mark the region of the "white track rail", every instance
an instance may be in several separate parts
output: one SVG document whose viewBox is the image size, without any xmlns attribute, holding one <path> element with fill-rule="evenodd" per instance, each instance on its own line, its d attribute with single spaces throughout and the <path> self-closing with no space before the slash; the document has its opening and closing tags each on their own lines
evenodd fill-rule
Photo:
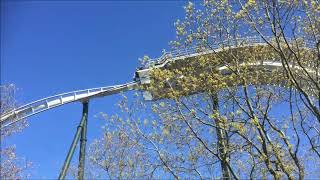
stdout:
<svg viewBox="0 0 320 180">
<path fill-rule="evenodd" d="M 103 87 L 74 91 L 60 94 L 44 98 L 27 104 L 12 110 L 8 112 L 1 115 L 0 123 L 2 128 L 6 127 L 14 123 L 31 116 L 50 109 L 70 103 L 80 101 L 80 102 L 87 101 L 90 99 L 98 97 L 102 97 L 118 93 L 124 91 L 133 89 L 137 86 L 137 82 L 131 82 L 126 84 L 111 86 Z"/>
</svg>

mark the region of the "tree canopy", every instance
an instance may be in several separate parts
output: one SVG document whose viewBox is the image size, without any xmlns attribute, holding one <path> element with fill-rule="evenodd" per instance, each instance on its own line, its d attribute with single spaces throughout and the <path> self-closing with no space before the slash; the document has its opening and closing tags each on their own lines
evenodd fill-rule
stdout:
<svg viewBox="0 0 320 180">
<path fill-rule="evenodd" d="M 171 42 L 173 53 L 168 53 L 168 59 L 181 55 L 188 55 L 188 48 L 198 55 L 182 58 L 181 63 L 170 61 L 162 68 L 152 68 L 150 84 L 142 87 L 146 91 L 150 92 L 155 99 L 150 102 L 145 102 L 139 93 L 132 97 L 124 97 L 119 106 L 123 113 L 109 116 L 102 114 L 101 118 L 106 119 L 105 134 L 91 145 L 90 150 L 88 177 L 129 178 L 198 178 L 202 179 L 211 178 L 235 179 L 250 178 L 299 179 L 319 177 L 320 139 L 320 23 L 320 1 L 279 1 L 269 0 L 257 1 L 253 0 L 245 1 L 206 0 L 195 4 L 190 2 L 184 7 L 186 12 L 185 18 L 176 21 L 176 39 Z M 150 68 L 156 67 L 154 62 L 148 62 Z"/>
</svg>

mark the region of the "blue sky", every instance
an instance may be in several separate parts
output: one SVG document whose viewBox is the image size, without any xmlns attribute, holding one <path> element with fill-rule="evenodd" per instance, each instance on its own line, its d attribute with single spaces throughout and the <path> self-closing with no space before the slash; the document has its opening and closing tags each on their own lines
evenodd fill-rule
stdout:
<svg viewBox="0 0 320 180">
<path fill-rule="evenodd" d="M 14 83 L 18 89 L 17 100 L 20 105 L 45 97 L 64 92 L 82 89 L 119 84 L 131 81 L 135 70 L 139 65 L 138 59 L 146 54 L 152 57 L 160 56 L 163 49 L 169 49 L 168 42 L 175 38 L 175 30 L 173 24 L 177 18 L 183 18 L 185 1 L 119 1 L 94 1 L 12 1 L 4 0 L 1 5 L 1 84 Z M 80 103 L 73 103 L 45 112 L 29 118 L 29 127 L 21 133 L 9 138 L 7 143 L 16 144 L 18 156 L 23 156 L 34 163 L 33 178 L 53 178 L 57 177 L 70 145 L 81 115 L 82 107 Z M 109 114 L 116 113 L 115 103 L 120 99 L 118 95 L 92 100 L 89 109 L 88 137 L 89 141 L 100 136 L 102 120 L 93 116 L 100 112 L 105 112 Z M 79 157 L 75 156 L 74 161 Z"/>
</svg>

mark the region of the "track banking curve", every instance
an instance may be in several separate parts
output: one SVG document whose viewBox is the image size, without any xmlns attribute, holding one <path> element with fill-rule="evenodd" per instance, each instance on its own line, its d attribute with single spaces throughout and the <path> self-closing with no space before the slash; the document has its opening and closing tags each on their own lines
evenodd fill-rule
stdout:
<svg viewBox="0 0 320 180">
<path fill-rule="evenodd" d="M 174 61 L 180 62 L 179 61 L 203 55 L 214 53 L 232 48 L 238 48 L 252 46 L 268 46 L 265 40 L 260 37 L 247 37 L 243 38 L 239 38 L 227 43 L 229 48 L 221 48 L 227 42 L 219 42 L 210 45 L 210 49 L 200 49 L 197 47 L 193 47 L 167 52 L 160 57 L 155 59 L 151 59 L 147 65 L 138 69 L 135 73 L 134 81 L 119 85 L 88 89 L 68 92 L 44 98 L 27 104 L 2 114 L 0 120 L 0 129 L 26 118 L 44 111 L 70 103 L 75 102 L 83 102 L 93 98 L 102 97 L 129 90 L 138 89 L 139 84 L 144 85 L 148 85 L 150 82 L 150 72 L 156 68 L 165 68 L 167 63 Z M 279 60 L 267 61 L 254 63 L 250 66 L 257 67 L 265 66 L 267 68 L 278 68 L 282 66 Z M 304 48 L 312 49 L 312 43 L 306 42 L 303 44 Z M 217 69 L 223 72 L 227 70 L 227 66 L 223 66 Z M 145 98 L 148 100 L 152 100 L 152 98 Z M 292 65 L 293 68 L 298 68 L 300 67 L 295 67 Z M 267 40 L 271 40 L 271 38 L 267 38 Z M 310 72 L 313 70 L 307 70 Z"/>
</svg>

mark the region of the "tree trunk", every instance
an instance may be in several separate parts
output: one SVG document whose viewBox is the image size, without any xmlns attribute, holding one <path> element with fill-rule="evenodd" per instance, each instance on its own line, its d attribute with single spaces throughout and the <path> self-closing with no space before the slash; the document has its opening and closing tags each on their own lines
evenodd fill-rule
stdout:
<svg viewBox="0 0 320 180">
<path fill-rule="evenodd" d="M 224 129 L 223 131 L 223 126 L 222 122 L 218 119 L 215 120 L 216 124 L 216 130 L 218 141 L 218 145 L 219 155 L 221 159 L 220 164 L 221 164 L 222 174 L 222 179 L 231 179 L 231 174 L 228 166 L 229 160 L 229 155 L 227 147 L 228 147 L 228 142 L 226 138 L 226 133 Z M 212 96 L 213 104 L 213 111 L 218 111 L 219 109 L 219 102 L 217 94 L 215 94 Z"/>
</svg>

